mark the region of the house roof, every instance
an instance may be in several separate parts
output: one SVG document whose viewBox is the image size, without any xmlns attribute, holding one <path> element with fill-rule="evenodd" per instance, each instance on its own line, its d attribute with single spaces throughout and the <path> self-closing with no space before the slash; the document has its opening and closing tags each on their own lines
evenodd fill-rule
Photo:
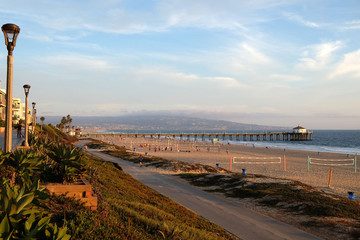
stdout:
<svg viewBox="0 0 360 240">
<path fill-rule="evenodd" d="M 304 127 L 298 126 L 294 128 L 292 129 L 306 129 Z"/>
</svg>

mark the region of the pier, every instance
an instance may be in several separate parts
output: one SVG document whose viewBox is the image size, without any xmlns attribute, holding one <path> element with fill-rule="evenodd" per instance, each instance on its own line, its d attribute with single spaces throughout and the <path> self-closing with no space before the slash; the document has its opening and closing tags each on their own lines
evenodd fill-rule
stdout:
<svg viewBox="0 0 360 240">
<path fill-rule="evenodd" d="M 131 137 L 136 138 L 170 138 L 184 140 L 188 140 L 192 139 L 196 141 L 203 141 L 217 139 L 225 141 L 227 140 L 234 141 L 312 141 L 312 131 L 307 131 L 305 132 L 277 132 L 255 133 L 84 133 L 83 136 L 93 137 L 100 136 L 117 136 L 121 138 L 127 138 Z"/>
</svg>

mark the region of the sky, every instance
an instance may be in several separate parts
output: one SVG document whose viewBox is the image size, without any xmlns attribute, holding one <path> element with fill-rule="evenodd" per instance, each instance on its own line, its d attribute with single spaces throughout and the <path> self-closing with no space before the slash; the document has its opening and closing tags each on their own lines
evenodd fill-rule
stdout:
<svg viewBox="0 0 360 240">
<path fill-rule="evenodd" d="M 187 116 L 256 124 L 292 127 L 299 125 L 311 129 L 360 129 L 359 93 L 360 85 L 360 1 L 356 0 L 156 0 L 11 0 L 0 0 L 0 25 L 12 22 L 21 28 L 14 52 L 14 74 L 13 96 L 24 98 L 23 84 L 30 84 L 29 102 L 36 102 L 37 116 L 119 116 L 131 114 L 154 114 Z M 0 71 L 1 88 L 6 88 L 6 60 L 7 52 L 4 40 L 0 40 Z"/>
</svg>

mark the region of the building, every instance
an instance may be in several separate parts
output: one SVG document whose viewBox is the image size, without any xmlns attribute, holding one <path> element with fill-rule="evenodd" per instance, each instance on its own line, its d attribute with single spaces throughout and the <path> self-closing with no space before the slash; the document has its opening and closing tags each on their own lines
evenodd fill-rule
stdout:
<svg viewBox="0 0 360 240">
<path fill-rule="evenodd" d="M 13 98 L 12 105 L 12 111 L 13 123 L 16 124 L 20 121 L 18 120 L 25 120 L 25 103 L 23 103 L 21 102 L 21 98 Z M 4 89 L 0 89 L 0 120 L 1 120 L 5 121 L 6 115 L 6 90 Z M 29 123 L 32 122 L 31 111 L 29 107 L 28 109 L 28 121 Z"/>
<path fill-rule="evenodd" d="M 12 111 L 13 121 L 17 121 L 16 122 L 20 120 L 20 119 L 24 119 L 24 117 L 22 116 L 24 116 L 22 107 L 21 100 L 20 98 L 13 98 L 12 107 Z"/>
<path fill-rule="evenodd" d="M 6 94 L 4 90 L 0 89 L 0 120 L 5 121 L 6 113 Z"/>
<path fill-rule="evenodd" d="M 307 133 L 307 129 L 303 127 L 299 126 L 298 126 L 294 128 L 293 127 L 293 132 L 296 133 Z"/>
</svg>

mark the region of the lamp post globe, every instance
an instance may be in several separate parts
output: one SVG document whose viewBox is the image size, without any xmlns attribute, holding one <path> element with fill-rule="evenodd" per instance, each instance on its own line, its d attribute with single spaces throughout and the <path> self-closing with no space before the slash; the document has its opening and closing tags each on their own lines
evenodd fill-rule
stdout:
<svg viewBox="0 0 360 240">
<path fill-rule="evenodd" d="M 4 24 L 2 27 L 2 30 L 4 34 L 5 40 L 5 45 L 6 45 L 8 50 L 8 54 L 11 55 L 13 50 L 16 45 L 16 41 L 19 33 L 20 32 L 20 28 L 17 25 L 9 23 L 8 24 Z"/>
<path fill-rule="evenodd" d="M 27 84 L 23 86 L 25 93 L 25 147 L 26 147 L 30 146 L 28 144 L 28 96 L 30 88 L 30 85 Z"/>
<path fill-rule="evenodd" d="M 5 44 L 7 47 L 8 52 L 7 61 L 7 75 L 6 98 L 6 115 L 5 120 L 6 124 L 5 127 L 5 131 L 4 152 L 11 152 L 12 146 L 12 116 L 13 82 L 13 58 L 12 54 L 13 50 L 16 45 L 16 41 L 18 36 L 20 32 L 20 28 L 17 25 L 8 23 L 9 24 L 4 24 L 1 28 L 4 34 L 5 40 Z"/>
</svg>

